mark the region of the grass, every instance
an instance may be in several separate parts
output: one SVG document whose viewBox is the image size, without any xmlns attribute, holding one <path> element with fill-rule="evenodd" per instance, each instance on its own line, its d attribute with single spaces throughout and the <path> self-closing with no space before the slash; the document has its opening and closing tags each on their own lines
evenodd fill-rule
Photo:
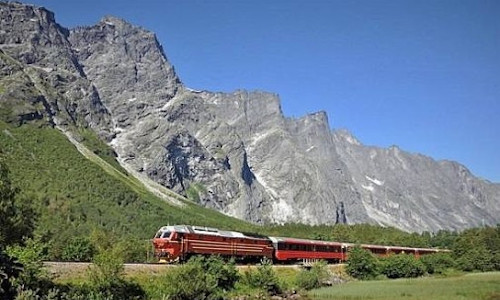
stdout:
<svg viewBox="0 0 500 300">
<path fill-rule="evenodd" d="M 488 273 L 474 273 L 462 275 L 454 277 L 430 277 L 414 279 L 385 280 L 369 281 L 358 281 L 332 287 L 313 290 L 308 295 L 313 299 L 372 300 L 397 300 L 403 299 L 412 300 L 448 300 L 452 299 L 463 300 L 496 300 L 500 299 L 500 272 L 492 272 Z"/>
</svg>

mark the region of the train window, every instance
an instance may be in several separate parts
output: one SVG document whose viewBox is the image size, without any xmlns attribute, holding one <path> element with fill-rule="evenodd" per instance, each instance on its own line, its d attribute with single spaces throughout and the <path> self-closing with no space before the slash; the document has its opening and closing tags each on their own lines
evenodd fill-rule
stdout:
<svg viewBox="0 0 500 300">
<path fill-rule="evenodd" d="M 161 238 L 169 238 L 171 234 L 172 233 L 168 231 L 164 231 L 161 235 Z"/>
</svg>

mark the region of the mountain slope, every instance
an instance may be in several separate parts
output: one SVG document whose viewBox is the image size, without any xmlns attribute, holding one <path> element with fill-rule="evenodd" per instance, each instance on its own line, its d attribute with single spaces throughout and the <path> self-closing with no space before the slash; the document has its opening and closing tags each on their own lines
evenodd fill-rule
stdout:
<svg viewBox="0 0 500 300">
<path fill-rule="evenodd" d="M 114 149 L 122 166 L 132 174 L 149 178 L 206 206 L 251 222 L 301 222 L 311 224 L 326 224 L 367 222 L 394 226 L 411 231 L 457 229 L 500 222 L 500 186 L 476 178 L 464 167 L 456 163 L 435 161 L 421 155 L 404 152 L 396 147 L 385 149 L 364 146 L 346 131 L 331 131 L 326 114 L 321 112 L 294 119 L 285 118 L 281 110 L 279 98 L 272 93 L 239 91 L 231 93 L 218 93 L 192 90 L 183 86 L 153 33 L 114 17 L 104 17 L 97 25 L 66 30 L 55 23 L 52 13 L 40 8 L 12 3 L 1 3 L 2 29 L 0 33 L 1 85 L 0 107 L 3 119 L 13 124 L 40 123 L 72 132 L 83 127 L 93 130 Z"/>
<path fill-rule="evenodd" d="M 26 125 L 16 127 L 0 122 L 0 138 L 1 152 L 11 172 L 10 177 L 22 192 L 22 196 L 30 200 L 40 214 L 40 219 L 36 233 L 51 239 L 53 243 L 63 245 L 73 236 L 88 235 L 93 228 L 102 228 L 123 236 L 128 236 L 134 239 L 149 239 L 159 227 L 168 224 L 197 224 L 255 231 L 254 227 L 247 223 L 195 205 L 175 195 L 173 201 L 164 201 L 153 194 L 140 182 L 96 158 L 90 160 L 82 155 L 60 131 L 51 128 Z"/>
</svg>

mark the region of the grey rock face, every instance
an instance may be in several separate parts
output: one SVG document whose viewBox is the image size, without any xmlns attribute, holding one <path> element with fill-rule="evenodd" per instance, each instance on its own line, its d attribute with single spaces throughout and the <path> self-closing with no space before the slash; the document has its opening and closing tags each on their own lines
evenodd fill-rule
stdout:
<svg viewBox="0 0 500 300">
<path fill-rule="evenodd" d="M 435 231 L 441 229 L 462 229 L 468 227 L 499 223 L 500 200 L 499 196 L 500 185 L 490 183 L 475 177 L 463 166 L 455 162 L 445 161 L 436 161 L 423 155 L 404 152 L 395 146 L 385 149 L 374 147 L 362 146 L 348 131 L 340 130 L 333 133 L 334 139 L 338 147 L 341 158 L 347 165 L 351 173 L 352 179 L 360 194 L 364 206 L 370 218 L 380 224 L 393 226 L 410 231 Z"/>
<path fill-rule="evenodd" d="M 355 223 L 366 222 L 392 226 L 412 231 L 455 229 L 500 222 L 500 186 L 476 178 L 463 166 L 455 162 L 439 161 L 417 154 L 411 154 L 394 147 L 387 149 L 364 146 L 345 130 L 331 131 L 326 113 L 320 112 L 296 119 L 284 118 L 277 95 L 260 91 L 224 93 L 191 90 L 183 85 L 165 55 L 154 34 L 115 17 L 105 17 L 95 26 L 74 28 L 71 32 L 56 24 L 51 13 L 46 10 L 18 4 L 0 4 L 2 16 L 0 38 L 2 84 L 8 81 L 8 92 L 0 97 L 0 104 L 11 109 L 20 123 L 46 118 L 57 125 L 68 123 L 91 127 L 108 140 L 118 154 L 121 162 L 165 186 L 191 198 L 203 205 L 252 222 L 301 222 L 311 224 Z M 12 76 L 26 80 L 11 80 Z"/>
<path fill-rule="evenodd" d="M 9 114 L 8 120 L 21 123 L 34 120 L 44 120 L 49 124 L 64 127 L 68 125 L 90 126 L 104 138 L 110 136 L 107 130 L 109 119 L 109 114 L 101 102 L 98 92 L 89 80 L 87 80 L 67 39 L 69 32 L 55 22 L 53 13 L 41 8 L 15 3 L 1 3 L 0 4 L 1 27 L 0 34 L 0 64 L 1 84 L 4 91 L 0 97 L 0 106 Z"/>
</svg>

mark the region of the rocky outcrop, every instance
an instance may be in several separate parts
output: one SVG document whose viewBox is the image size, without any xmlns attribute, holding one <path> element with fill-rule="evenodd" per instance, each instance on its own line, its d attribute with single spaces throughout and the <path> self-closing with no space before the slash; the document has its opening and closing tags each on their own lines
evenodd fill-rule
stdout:
<svg viewBox="0 0 500 300">
<path fill-rule="evenodd" d="M 91 127 L 104 138 L 109 138 L 109 114 L 100 100 L 99 94 L 92 83 L 86 78 L 67 38 L 70 31 L 61 27 L 55 22 L 53 13 L 44 9 L 18 3 L 8 3 L 0 2 L 1 27 L 0 34 L 0 68 L 2 93 L 0 97 L 0 106 L 4 113 L 4 117 L 9 121 L 21 123 L 36 120 L 42 120 L 48 124 L 65 127 L 69 125 Z"/>
<path fill-rule="evenodd" d="M 474 177 L 465 167 L 455 162 L 437 161 L 422 155 L 405 152 L 396 147 L 386 149 L 364 146 L 346 130 L 332 130 L 325 112 L 319 112 L 296 119 L 286 118 L 282 113 L 278 96 L 267 92 L 236 91 L 232 93 L 218 93 L 191 90 L 183 85 L 153 33 L 114 17 L 104 17 L 97 25 L 66 30 L 55 23 L 53 14 L 44 9 L 15 3 L 1 3 L 2 28 L 0 32 L 1 86 L 6 92 L 0 96 L 0 105 L 5 113 L 18 123 L 44 121 L 57 126 L 88 126 L 105 138 L 116 151 L 122 164 L 203 205 L 252 222 L 301 222 L 311 224 L 325 224 L 370 222 L 415 231 L 464 228 L 486 224 L 494 224 L 500 221 L 500 186 Z"/>
</svg>

